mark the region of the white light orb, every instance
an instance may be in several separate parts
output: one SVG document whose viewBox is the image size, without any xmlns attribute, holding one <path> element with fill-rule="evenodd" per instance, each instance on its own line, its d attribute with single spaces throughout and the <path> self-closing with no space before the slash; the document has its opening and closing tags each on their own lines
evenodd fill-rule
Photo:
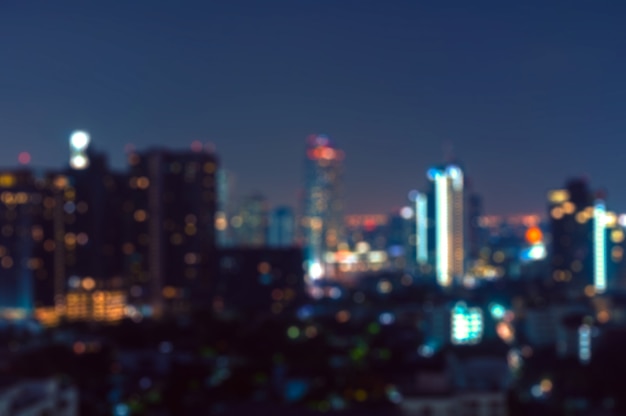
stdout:
<svg viewBox="0 0 626 416">
<path fill-rule="evenodd" d="M 90 138 L 89 134 L 83 131 L 77 131 L 71 134 L 70 140 L 70 144 L 73 149 L 78 150 L 82 150 L 86 149 L 90 142 Z"/>
<path fill-rule="evenodd" d="M 74 156 L 70 159 L 70 165 L 73 169 L 82 170 L 80 169 L 85 169 L 88 165 L 88 158 L 81 154 Z"/>
</svg>

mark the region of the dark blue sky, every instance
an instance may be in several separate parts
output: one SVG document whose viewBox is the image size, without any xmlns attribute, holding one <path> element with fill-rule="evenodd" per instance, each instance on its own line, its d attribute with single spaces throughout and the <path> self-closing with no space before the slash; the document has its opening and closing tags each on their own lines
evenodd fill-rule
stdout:
<svg viewBox="0 0 626 416">
<path fill-rule="evenodd" d="M 469 1 L 273 0 L 173 1 L 169 0 L 35 1 L 2 0 L 0 6 L 0 165 L 13 166 L 21 150 L 31 151 L 35 166 L 61 166 L 67 159 L 67 136 L 76 127 L 91 131 L 93 144 L 109 153 L 115 166 L 124 166 L 123 149 L 127 142 L 143 149 L 153 144 L 186 147 L 195 139 L 214 142 L 226 168 L 236 172 L 239 193 L 260 189 L 275 203 L 293 203 L 301 181 L 305 137 L 312 132 L 328 133 L 346 152 L 346 184 L 349 213 L 380 213 L 403 203 L 409 190 L 425 186 L 425 168 L 442 160 L 444 143 L 451 142 L 457 157 L 463 160 L 477 190 L 484 194 L 487 213 L 543 212 L 546 188 L 560 186 L 568 176 L 586 174 L 594 187 L 608 188 L 610 208 L 626 212 L 624 181 L 626 150 L 626 3 L 617 1 Z"/>
</svg>

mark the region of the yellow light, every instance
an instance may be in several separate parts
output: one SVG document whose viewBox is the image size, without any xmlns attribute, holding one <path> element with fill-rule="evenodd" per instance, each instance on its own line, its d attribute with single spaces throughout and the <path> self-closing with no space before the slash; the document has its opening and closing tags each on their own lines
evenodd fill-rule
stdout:
<svg viewBox="0 0 626 416">
<path fill-rule="evenodd" d="M 586 211 L 581 211 L 577 213 L 575 217 L 576 221 L 581 224 L 584 224 L 588 219 Z"/>
<path fill-rule="evenodd" d="M 540 388 L 542 392 L 547 393 L 551 391 L 553 386 L 553 383 L 548 379 L 543 379 L 540 383 Z"/>
<path fill-rule="evenodd" d="M 612 228 L 616 226 L 617 224 L 617 215 L 613 212 L 607 212 L 605 215 L 605 224 L 607 228 Z"/>
<path fill-rule="evenodd" d="M 551 211 L 551 215 L 554 219 L 558 220 L 562 218 L 563 216 L 563 209 L 559 207 L 554 207 Z"/>
<path fill-rule="evenodd" d="M 550 203 L 557 204 L 562 203 L 568 200 L 569 198 L 569 192 L 566 190 L 553 190 L 548 193 L 548 199 Z"/>
<path fill-rule="evenodd" d="M 167 286 L 163 288 L 162 293 L 164 298 L 169 299 L 176 297 L 176 292 L 177 292 L 175 288 L 171 286 Z"/>
<path fill-rule="evenodd" d="M 150 183 L 149 179 L 147 177 L 143 176 L 138 178 L 137 177 L 136 184 L 137 188 L 142 189 L 146 189 L 149 187 Z"/>
<path fill-rule="evenodd" d="M 196 226 L 192 224 L 187 224 L 185 227 L 185 233 L 190 236 L 195 235 L 197 231 Z"/>
<path fill-rule="evenodd" d="M 617 244 L 623 242 L 624 240 L 624 232 L 620 229 L 616 229 L 611 232 L 610 237 L 612 242 Z"/>
<path fill-rule="evenodd" d="M 502 263 L 505 259 L 505 255 L 504 252 L 500 251 L 496 251 L 493 255 L 493 258 L 494 262 L 498 263 Z"/>
<path fill-rule="evenodd" d="M 13 187 L 16 183 L 16 179 L 14 175 L 10 174 L 4 174 L 0 175 L 0 187 L 9 188 L 9 187 Z"/>
<path fill-rule="evenodd" d="M 562 208 L 564 213 L 570 215 L 568 214 L 572 214 L 576 209 L 576 208 L 575 204 L 569 201 L 563 203 Z"/>
</svg>

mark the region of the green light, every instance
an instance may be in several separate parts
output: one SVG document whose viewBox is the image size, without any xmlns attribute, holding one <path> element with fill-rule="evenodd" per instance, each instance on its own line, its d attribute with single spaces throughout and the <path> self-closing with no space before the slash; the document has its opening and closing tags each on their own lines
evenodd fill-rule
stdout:
<svg viewBox="0 0 626 416">
<path fill-rule="evenodd" d="M 299 328 L 295 326 L 288 327 L 287 334 L 290 339 L 295 339 L 299 337 L 300 333 L 300 332 Z"/>
<path fill-rule="evenodd" d="M 370 334 L 375 335 L 379 333 L 380 331 L 380 326 L 378 325 L 379 324 L 374 322 L 369 324 L 367 329 Z"/>
</svg>

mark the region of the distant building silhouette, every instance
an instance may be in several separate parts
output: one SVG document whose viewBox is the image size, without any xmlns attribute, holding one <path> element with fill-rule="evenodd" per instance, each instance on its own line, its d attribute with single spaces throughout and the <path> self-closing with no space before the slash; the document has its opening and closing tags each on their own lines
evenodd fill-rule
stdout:
<svg viewBox="0 0 626 416">
<path fill-rule="evenodd" d="M 308 274 L 313 279 L 321 277 L 325 274 L 324 258 L 326 251 L 335 251 L 340 243 L 344 241 L 344 206 L 342 185 L 344 153 L 335 146 L 326 135 L 312 135 L 307 138 L 306 149 L 305 180 L 305 188 L 303 204 L 303 211 L 300 224 L 302 231 L 304 248 Z"/>
</svg>

